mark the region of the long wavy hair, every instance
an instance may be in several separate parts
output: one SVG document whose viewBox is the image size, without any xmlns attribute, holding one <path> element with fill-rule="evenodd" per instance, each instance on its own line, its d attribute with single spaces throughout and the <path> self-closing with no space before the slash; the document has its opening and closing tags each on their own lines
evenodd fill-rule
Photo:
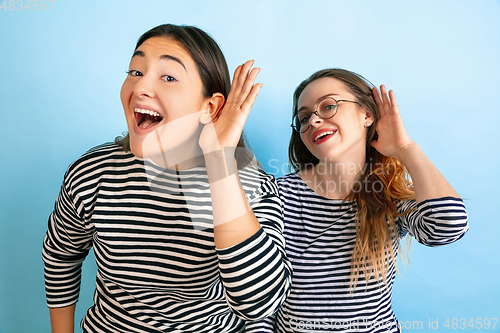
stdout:
<svg viewBox="0 0 500 333">
<path fill-rule="evenodd" d="M 211 36 L 199 28 L 192 26 L 183 25 L 163 24 L 151 29 L 143 34 L 139 39 L 135 47 L 134 52 L 147 40 L 154 37 L 164 37 L 171 38 L 182 44 L 186 50 L 192 57 L 196 65 L 203 84 L 203 93 L 206 97 L 210 97 L 216 92 L 222 93 L 226 101 L 229 94 L 231 85 L 229 70 L 224 56 L 219 46 Z M 242 133 L 235 151 L 235 156 L 239 170 L 249 164 L 254 158 L 250 147 L 243 132 Z M 130 151 L 130 138 L 128 134 L 124 134 L 123 136 L 119 136 L 115 139 L 115 143 L 122 147 L 126 151 Z M 213 118 L 214 123 L 219 118 L 222 107 Z"/>
<path fill-rule="evenodd" d="M 401 237 L 396 226 L 395 221 L 398 216 L 396 204 L 402 200 L 410 200 L 415 198 L 415 193 L 407 169 L 396 159 L 384 156 L 370 145 L 372 141 L 377 139 L 376 124 L 380 116 L 372 94 L 372 84 L 362 76 L 348 70 L 334 68 L 321 70 L 315 73 L 301 83 L 296 89 L 293 96 L 293 118 L 297 113 L 298 101 L 301 94 L 307 85 L 318 79 L 325 78 L 333 78 L 342 82 L 347 90 L 354 96 L 356 100 L 374 116 L 374 122 L 368 129 L 366 140 L 366 163 L 358 175 L 351 192 L 343 201 L 355 201 L 357 208 L 355 217 L 356 235 L 356 240 L 351 261 L 350 287 L 352 291 L 357 285 L 360 274 L 364 273 L 366 285 L 371 278 L 381 279 L 387 284 L 387 271 L 389 260 L 393 261 L 397 268 L 393 246 L 394 241 L 399 242 Z M 319 163 L 319 159 L 314 156 L 306 147 L 297 131 L 293 131 L 289 146 L 289 161 L 292 168 L 297 172 L 308 168 Z M 411 245 L 407 237 L 407 246 Z"/>
</svg>

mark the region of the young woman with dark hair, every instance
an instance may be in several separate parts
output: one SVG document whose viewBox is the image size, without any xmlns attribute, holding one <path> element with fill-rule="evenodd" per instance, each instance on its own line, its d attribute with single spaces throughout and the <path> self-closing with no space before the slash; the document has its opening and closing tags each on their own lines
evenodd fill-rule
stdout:
<svg viewBox="0 0 500 333">
<path fill-rule="evenodd" d="M 216 42 L 202 30 L 188 26 L 162 25 L 147 32 L 139 39 L 131 60 L 129 72 L 120 92 L 128 128 L 128 136 L 90 150 L 69 167 L 49 223 L 43 246 L 47 298 L 53 332 L 73 332 L 75 305 L 78 299 L 82 264 L 90 249 L 94 249 L 98 269 L 94 302 L 81 323 L 82 330 L 89 332 L 243 332 L 245 320 L 254 320 L 273 314 L 287 297 L 291 282 L 291 267 L 284 253 L 282 213 L 275 179 L 260 168 L 245 145 L 242 130 L 261 85 L 253 83 L 259 71 L 251 61 L 237 67 L 231 86 L 226 62 Z"/>
<path fill-rule="evenodd" d="M 392 286 L 395 278 L 396 261 L 400 240 L 408 233 L 421 243 L 428 246 L 438 246 L 451 243 L 461 238 L 468 229 L 467 213 L 460 197 L 405 131 L 393 91 L 387 92 L 383 85 L 379 90 L 358 74 L 342 69 L 326 69 L 315 73 L 296 88 L 293 101 L 293 131 L 289 148 L 289 160 L 295 172 L 277 179 L 284 212 L 286 251 L 294 271 L 291 293 L 276 315 L 247 325 L 247 332 L 396 332 L 400 330 L 391 305 Z"/>
</svg>

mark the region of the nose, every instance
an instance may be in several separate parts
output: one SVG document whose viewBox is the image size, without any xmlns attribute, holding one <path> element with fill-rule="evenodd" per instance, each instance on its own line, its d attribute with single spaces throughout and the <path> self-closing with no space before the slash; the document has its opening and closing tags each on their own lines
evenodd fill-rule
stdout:
<svg viewBox="0 0 500 333">
<path fill-rule="evenodd" d="M 310 117 L 309 121 L 311 125 L 311 126 L 315 126 L 315 127 L 320 125 L 323 121 L 323 119 L 319 117 L 317 111 L 316 111 L 311 114 L 311 119 Z"/>
<path fill-rule="evenodd" d="M 139 77 L 135 84 L 134 83 L 133 91 L 134 95 L 135 95 L 141 98 L 150 97 L 154 97 L 155 95 L 154 90 L 154 86 L 151 78 L 146 75 L 142 75 L 144 76 Z"/>
</svg>

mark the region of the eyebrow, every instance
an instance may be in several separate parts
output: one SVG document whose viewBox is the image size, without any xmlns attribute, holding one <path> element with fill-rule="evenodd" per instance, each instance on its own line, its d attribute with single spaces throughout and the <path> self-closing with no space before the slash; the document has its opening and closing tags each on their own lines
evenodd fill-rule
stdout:
<svg viewBox="0 0 500 333">
<path fill-rule="evenodd" d="M 160 56 L 160 59 L 171 60 L 172 60 L 179 63 L 185 70 L 187 70 L 184 64 L 179 58 L 166 54 Z M 143 51 L 137 50 L 139 51 L 135 51 L 132 57 L 132 58 L 136 56 L 145 57 L 145 53 Z"/>
<path fill-rule="evenodd" d="M 329 93 L 320 97 L 316 100 L 315 104 L 318 104 L 319 101 L 327 97 L 332 96 L 339 96 L 339 94 L 331 93 Z M 303 110 L 310 109 L 306 106 L 303 106 L 299 108 L 297 112 L 298 114 L 298 112 L 302 112 Z"/>
</svg>

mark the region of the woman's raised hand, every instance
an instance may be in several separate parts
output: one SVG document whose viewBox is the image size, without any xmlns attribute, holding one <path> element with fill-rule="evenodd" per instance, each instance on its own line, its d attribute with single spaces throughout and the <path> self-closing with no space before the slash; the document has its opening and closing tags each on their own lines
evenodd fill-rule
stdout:
<svg viewBox="0 0 500 333">
<path fill-rule="evenodd" d="M 377 151 L 386 156 L 395 158 L 400 160 L 399 156 L 404 150 L 408 146 L 413 143 L 406 131 L 396 101 L 394 94 L 392 90 L 388 94 L 384 85 L 380 85 L 380 94 L 376 87 L 373 88 L 373 95 L 378 108 L 380 117 L 376 124 L 376 131 L 379 139 L 370 143 Z"/>
<path fill-rule="evenodd" d="M 261 87 L 261 83 L 254 84 L 257 75 L 260 71 L 260 68 L 251 68 L 255 61 L 251 60 L 242 65 L 238 66 L 235 71 L 230 92 L 218 119 L 212 123 L 206 124 L 200 136 L 199 144 L 205 154 L 223 148 L 232 147 L 236 147 L 241 135 L 244 125 Z"/>
</svg>

